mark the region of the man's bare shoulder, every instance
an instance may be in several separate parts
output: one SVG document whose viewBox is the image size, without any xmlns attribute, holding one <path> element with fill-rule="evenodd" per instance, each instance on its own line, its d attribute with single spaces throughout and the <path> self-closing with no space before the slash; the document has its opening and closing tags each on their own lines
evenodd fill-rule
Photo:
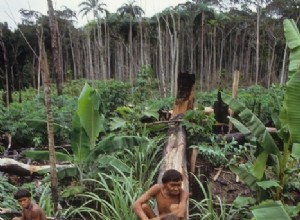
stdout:
<svg viewBox="0 0 300 220">
<path fill-rule="evenodd" d="M 33 205 L 32 203 L 32 210 L 35 211 L 42 211 L 42 209 L 39 205 L 34 203 Z"/>
<path fill-rule="evenodd" d="M 154 184 L 153 186 L 149 188 L 148 193 L 152 196 L 154 196 L 158 194 L 162 188 L 164 186 L 161 184 Z"/>
</svg>

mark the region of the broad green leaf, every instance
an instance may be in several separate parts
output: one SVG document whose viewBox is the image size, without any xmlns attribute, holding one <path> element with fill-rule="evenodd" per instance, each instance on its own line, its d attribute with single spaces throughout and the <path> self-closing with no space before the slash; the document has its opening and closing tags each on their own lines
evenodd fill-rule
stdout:
<svg viewBox="0 0 300 220">
<path fill-rule="evenodd" d="M 109 123 L 110 127 L 111 132 L 112 131 L 123 128 L 126 124 L 126 120 L 123 119 L 119 117 L 113 117 Z"/>
<path fill-rule="evenodd" d="M 73 197 L 83 192 L 84 192 L 85 188 L 81 185 L 78 185 L 74 186 L 70 186 L 66 188 L 62 191 L 60 195 L 61 195 L 62 198 L 67 198 L 73 196 Z"/>
<path fill-rule="evenodd" d="M 263 123 L 259 120 L 255 114 L 248 109 L 244 109 L 239 115 L 241 119 L 247 128 L 251 131 L 251 135 L 257 138 L 258 143 L 262 146 L 267 153 L 272 153 L 276 155 L 280 154 L 279 153 L 279 150 L 274 140 L 270 134 L 266 129 L 266 128 Z"/>
<path fill-rule="evenodd" d="M 224 93 L 222 93 L 222 98 L 223 100 L 230 108 L 232 110 L 237 114 L 242 111 L 247 107 L 243 106 L 245 105 L 241 103 L 235 99 L 234 99 L 230 96 Z"/>
<path fill-rule="evenodd" d="M 89 156 L 89 160 L 91 161 L 95 160 L 98 156 L 99 155 L 105 153 L 110 153 L 122 150 L 144 145 L 146 146 L 149 142 L 147 138 L 135 136 L 124 136 L 110 135 L 102 140 L 96 145 L 95 149 L 91 152 Z"/>
<path fill-rule="evenodd" d="M 292 156 L 297 159 L 300 159 L 300 144 L 298 143 L 293 143 L 292 148 Z"/>
<path fill-rule="evenodd" d="M 251 136 L 251 132 L 246 126 L 236 119 L 232 117 L 229 117 L 230 121 L 244 136 L 245 134 L 245 137 L 251 139 L 252 135 Z"/>
<path fill-rule="evenodd" d="M 49 151 L 27 150 L 29 151 L 25 151 L 24 154 L 27 158 L 29 158 L 33 160 L 40 160 L 49 161 Z M 55 156 L 57 161 L 70 161 L 71 159 L 70 155 L 64 154 L 66 153 L 59 152 L 55 152 Z"/>
<path fill-rule="evenodd" d="M 104 119 L 102 115 L 100 115 L 99 109 L 100 101 L 100 97 L 96 90 L 91 87 L 86 83 L 79 97 L 78 102 L 78 107 L 77 112 L 79 116 L 81 125 L 85 129 L 86 133 L 90 139 L 90 148 L 92 149 L 95 145 L 96 140 L 99 134 L 99 132 L 104 130 L 103 123 L 104 125 Z"/>
<path fill-rule="evenodd" d="M 282 188 L 281 187 L 278 182 L 279 181 L 271 180 L 265 180 L 267 181 L 263 181 L 257 182 L 257 184 L 258 186 L 265 190 L 270 188 L 273 187 L 278 187 Z"/>
<path fill-rule="evenodd" d="M 256 181 L 257 181 L 256 177 L 251 174 L 251 173 L 247 168 L 245 164 L 242 164 L 237 167 L 238 166 L 230 166 L 230 170 L 235 173 L 235 174 L 239 176 L 240 180 L 241 178 L 253 191 L 256 187 Z"/>
<path fill-rule="evenodd" d="M 81 126 L 80 119 L 77 113 L 76 112 L 72 122 L 71 144 L 72 149 L 74 154 L 75 160 L 79 162 L 85 159 L 90 152 L 91 144 L 90 139 L 86 133 L 85 129 Z"/>
<path fill-rule="evenodd" d="M 73 178 L 77 178 L 79 175 L 79 171 L 77 167 L 70 167 L 66 168 L 62 168 L 58 169 L 57 175 L 58 179 L 58 180 L 62 180 L 66 178 L 73 179 Z"/>
<path fill-rule="evenodd" d="M 292 49 L 296 48 L 300 46 L 300 40 L 299 42 L 300 36 L 300 35 L 297 27 L 294 21 L 290 19 L 285 19 L 284 22 L 284 31 L 287 43 L 290 49 Z"/>
<path fill-rule="evenodd" d="M 119 159 L 113 156 L 109 155 L 100 155 L 97 160 L 97 161 L 101 168 L 102 167 L 114 167 L 121 171 L 125 173 L 130 173 L 131 169 L 129 166 Z"/>
<path fill-rule="evenodd" d="M 258 220 L 290 220 L 291 218 L 289 217 L 282 204 L 280 201 L 265 201 L 260 204 L 260 205 L 252 207 L 251 209 L 255 219 Z"/>
<path fill-rule="evenodd" d="M 238 196 L 233 202 L 234 207 L 238 209 L 239 209 L 246 206 L 253 205 L 257 202 L 256 201 L 254 198 L 250 197 L 248 197 Z"/>
<path fill-rule="evenodd" d="M 290 79 L 287 84 L 287 87 L 285 95 L 285 99 L 287 115 L 288 124 L 291 137 L 291 141 L 294 143 L 300 143 L 300 115 L 299 110 L 300 90 L 300 66 L 298 66 L 298 70 Z M 299 58 L 299 62 L 300 60 L 300 55 Z"/>
<path fill-rule="evenodd" d="M 280 154 L 279 153 L 279 150 L 274 140 L 262 122 L 258 119 L 256 115 L 247 108 L 242 105 L 239 101 L 231 98 L 227 95 L 222 95 L 223 99 L 224 102 L 229 105 L 230 108 L 234 110 L 235 113 L 238 113 L 239 117 L 240 117 L 241 123 L 238 123 L 237 120 L 230 119 L 233 123 L 237 125 L 236 129 L 241 129 L 242 133 L 249 137 L 254 137 L 256 138 L 258 143 L 262 146 L 267 153 L 272 153 L 276 155 Z M 241 124 L 242 122 L 243 126 Z M 248 131 L 249 129 L 250 133 Z"/>
<path fill-rule="evenodd" d="M 257 157 L 257 158 L 252 168 L 251 167 L 251 172 L 258 180 L 262 179 L 266 166 L 266 164 L 268 157 L 268 153 L 264 151 Z"/>
<path fill-rule="evenodd" d="M 290 19 L 284 19 L 284 32 L 286 40 L 290 50 L 289 61 L 289 71 L 288 73 L 289 79 L 286 85 L 286 90 L 283 107 L 281 114 L 281 118 L 282 120 L 283 126 L 288 125 L 291 141 L 293 143 L 300 143 L 300 116 L 299 111 L 300 89 L 300 36 L 299 31 L 296 24 L 294 20 Z"/>
<path fill-rule="evenodd" d="M 144 110 L 142 113 L 142 115 L 144 115 L 148 117 L 153 117 L 158 120 L 159 116 L 158 111 L 157 113 L 157 109 L 147 109 L 149 110 Z"/>
</svg>

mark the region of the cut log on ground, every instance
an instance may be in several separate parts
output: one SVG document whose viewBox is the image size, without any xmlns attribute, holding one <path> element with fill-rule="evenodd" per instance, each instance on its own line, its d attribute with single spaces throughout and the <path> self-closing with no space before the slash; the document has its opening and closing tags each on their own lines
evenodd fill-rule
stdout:
<svg viewBox="0 0 300 220">
<path fill-rule="evenodd" d="M 50 172 L 50 165 L 44 165 L 40 166 L 27 164 L 20 162 L 17 161 L 13 159 L 7 158 L 0 158 L 0 171 L 3 172 L 12 174 L 20 176 L 27 176 L 36 175 L 41 171 L 46 171 Z M 70 164 L 69 164 L 67 165 L 57 165 L 57 168 L 69 168 L 74 166 Z"/>
<path fill-rule="evenodd" d="M 164 149 L 163 154 L 163 161 L 160 170 L 158 178 L 158 183 L 161 183 L 162 176 L 166 170 L 171 169 L 175 169 L 182 173 L 183 179 L 183 189 L 189 192 L 189 181 L 187 168 L 186 153 L 186 132 L 183 127 L 177 121 L 183 118 L 184 114 L 187 110 L 192 110 L 194 106 L 195 84 L 195 74 L 180 73 L 178 77 L 178 90 L 176 99 L 172 115 L 170 121 L 174 123 L 169 123 L 168 141 Z M 187 210 L 187 220 L 188 218 L 188 208 Z"/>
</svg>

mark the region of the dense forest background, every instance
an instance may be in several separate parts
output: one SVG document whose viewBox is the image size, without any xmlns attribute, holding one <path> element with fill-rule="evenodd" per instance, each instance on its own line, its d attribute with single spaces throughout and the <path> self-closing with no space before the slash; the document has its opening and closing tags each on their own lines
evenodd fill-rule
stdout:
<svg viewBox="0 0 300 220">
<path fill-rule="evenodd" d="M 87 0 L 79 4 L 80 14 L 76 13 L 67 8 L 60 11 L 55 11 L 57 36 L 59 44 L 58 53 L 60 66 L 55 70 L 58 65 L 53 65 L 53 56 L 51 52 L 51 41 L 49 21 L 49 17 L 38 12 L 25 9 L 19 10 L 23 20 L 16 30 L 10 30 L 6 22 L 0 22 L 0 90 L 8 91 L 8 98 L 13 91 L 18 91 L 28 87 L 38 88 L 41 84 L 39 62 L 38 58 L 41 42 L 44 41 L 50 64 L 51 77 L 57 84 L 58 94 L 62 93 L 61 84 L 72 79 L 79 79 L 100 80 L 113 79 L 135 83 L 138 73 L 143 67 L 151 70 L 158 81 L 162 97 L 176 94 L 177 78 L 178 72 L 188 72 L 196 74 L 197 86 L 202 90 L 208 91 L 213 88 L 229 86 L 234 71 L 240 71 L 242 85 L 250 85 L 257 84 L 268 87 L 273 83 L 283 84 L 286 80 L 287 49 L 283 34 L 283 18 L 293 18 L 298 22 L 300 1 L 294 0 L 257 0 L 253 1 L 219 0 L 192 0 L 172 8 L 168 8 L 150 18 L 143 16 L 144 12 L 134 1 L 129 2 L 121 7 L 114 13 L 110 13 L 106 10 L 104 2 Z M 95 19 L 82 28 L 75 28 L 76 18 L 92 12 Z"/>
</svg>

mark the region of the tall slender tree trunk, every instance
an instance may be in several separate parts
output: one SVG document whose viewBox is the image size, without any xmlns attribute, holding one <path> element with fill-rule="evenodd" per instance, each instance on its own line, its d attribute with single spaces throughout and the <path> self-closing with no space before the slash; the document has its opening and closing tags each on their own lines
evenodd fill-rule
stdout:
<svg viewBox="0 0 300 220">
<path fill-rule="evenodd" d="M 88 66 L 89 71 L 88 76 L 89 74 L 89 79 L 93 81 L 95 78 L 94 70 L 93 65 L 93 59 L 92 54 L 91 43 L 90 34 L 87 30 L 87 46 Z"/>
<path fill-rule="evenodd" d="M 73 73 L 74 71 L 73 79 L 75 79 L 76 81 L 77 77 L 77 68 L 75 55 L 74 48 L 74 42 L 72 34 L 72 30 L 69 26 L 69 32 L 70 44 L 71 52 L 73 63 Z"/>
<path fill-rule="evenodd" d="M 8 67 L 8 63 L 6 47 L 3 41 L 2 40 L 1 38 L 0 40 L 0 44 L 2 48 L 3 52 L 3 56 L 5 68 L 5 79 L 6 89 L 5 100 L 5 104 L 8 108 L 10 101 L 10 95 L 9 84 Z"/>
<path fill-rule="evenodd" d="M 63 92 L 62 87 L 62 73 L 61 54 L 61 50 L 60 38 L 57 21 L 55 17 L 52 1 L 53 0 L 47 0 L 48 4 L 48 8 L 49 20 L 51 35 L 51 43 L 53 55 L 54 68 L 56 73 L 56 79 L 57 93 L 58 95 L 62 95 Z"/>
<path fill-rule="evenodd" d="M 204 29 L 205 13 L 203 12 L 200 14 L 202 15 L 201 24 L 201 46 L 200 63 L 200 90 L 204 89 L 203 88 L 204 69 Z"/>
<path fill-rule="evenodd" d="M 258 83 L 259 67 L 259 55 L 260 49 L 259 51 L 260 45 L 260 40 L 259 42 L 260 32 L 260 6 L 258 0 L 257 2 L 257 16 L 256 33 L 256 66 L 255 81 L 255 85 L 259 84 Z"/>
<path fill-rule="evenodd" d="M 160 17 L 156 16 L 158 24 L 158 38 L 159 60 L 159 76 L 161 79 L 161 90 L 164 98 L 167 94 L 166 90 L 165 77 L 165 72 L 163 64 L 163 58 L 162 41 L 162 37 L 159 18 Z"/>
<path fill-rule="evenodd" d="M 280 85 L 283 85 L 285 83 L 286 75 L 286 70 L 287 54 L 288 46 L 286 43 L 285 47 L 283 60 L 282 65 L 282 67 L 280 79 Z"/>
<path fill-rule="evenodd" d="M 47 125 L 48 137 L 49 155 L 51 179 L 51 184 L 52 198 L 53 204 L 54 214 L 56 214 L 58 209 L 58 189 L 57 172 L 56 167 L 55 148 L 54 139 L 53 118 L 51 100 L 51 92 L 49 72 L 48 66 L 47 57 L 44 46 L 44 44 L 42 44 L 42 51 L 41 58 L 41 70 L 43 78 L 44 89 L 45 99 L 45 103 L 47 115 Z"/>
</svg>

